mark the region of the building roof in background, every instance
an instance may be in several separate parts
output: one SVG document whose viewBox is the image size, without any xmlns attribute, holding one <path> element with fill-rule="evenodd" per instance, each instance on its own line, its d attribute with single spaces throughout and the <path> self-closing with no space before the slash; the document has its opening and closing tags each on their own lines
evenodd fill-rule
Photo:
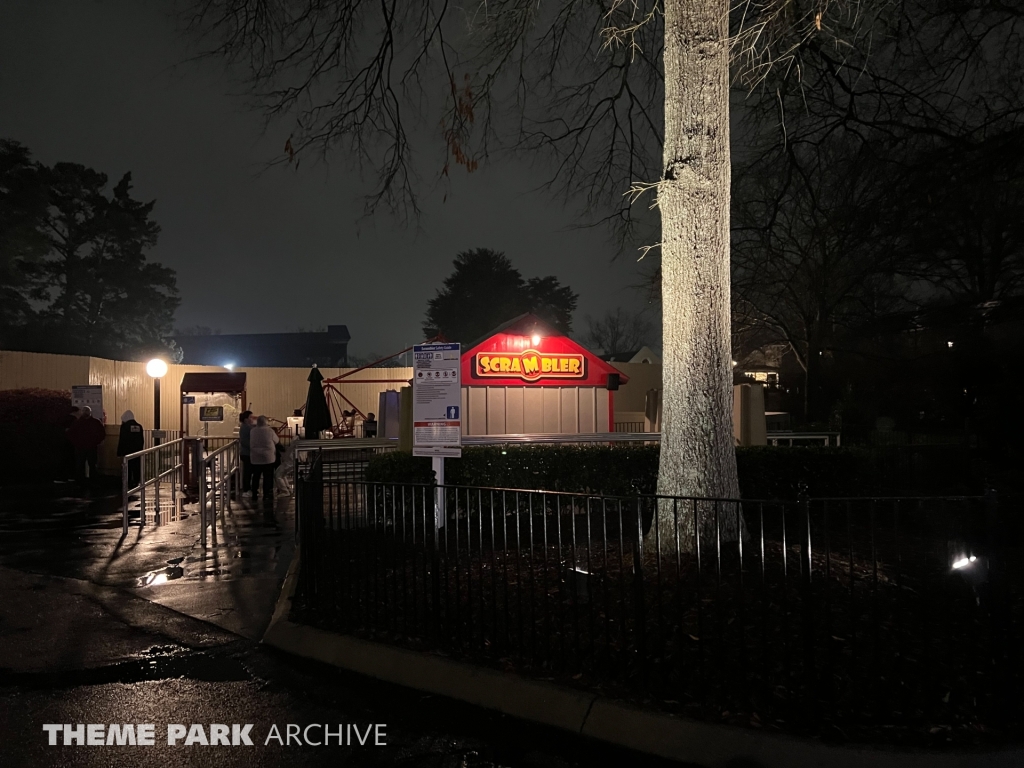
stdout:
<svg viewBox="0 0 1024 768">
<path fill-rule="evenodd" d="M 331 325 L 326 331 L 258 334 L 177 335 L 172 338 L 183 351 L 183 364 L 243 367 L 307 367 L 315 363 L 322 367 L 345 367 L 347 363 L 347 345 L 351 337 L 346 325 Z"/>
<path fill-rule="evenodd" d="M 648 346 L 645 345 L 637 349 L 625 351 L 621 351 L 605 354 L 600 356 L 602 360 L 613 363 L 640 363 L 661 364 L 662 361 L 660 356 Z"/>
</svg>

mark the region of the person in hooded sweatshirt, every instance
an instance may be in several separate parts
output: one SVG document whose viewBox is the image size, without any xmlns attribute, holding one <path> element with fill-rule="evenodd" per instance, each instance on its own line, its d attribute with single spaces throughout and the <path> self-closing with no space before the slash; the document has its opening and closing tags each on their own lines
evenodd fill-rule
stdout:
<svg viewBox="0 0 1024 768">
<path fill-rule="evenodd" d="M 144 450 L 144 436 L 143 427 L 135 419 L 133 411 L 127 410 L 122 414 L 119 438 L 117 449 L 117 456 L 122 457 Z M 141 478 L 141 458 L 136 458 L 129 461 L 127 478 L 128 488 L 133 489 L 138 486 Z"/>
</svg>

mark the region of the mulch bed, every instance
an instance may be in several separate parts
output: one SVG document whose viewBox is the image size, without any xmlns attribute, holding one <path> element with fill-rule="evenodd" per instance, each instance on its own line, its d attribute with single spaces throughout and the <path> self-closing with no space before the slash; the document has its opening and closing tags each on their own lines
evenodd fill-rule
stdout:
<svg viewBox="0 0 1024 768">
<path fill-rule="evenodd" d="M 1024 616 L 1018 578 L 1003 593 L 986 583 L 972 585 L 935 557 L 936 547 L 906 537 L 896 558 L 886 540 L 835 536 L 829 553 L 815 551 L 809 581 L 801 572 L 799 546 L 767 538 L 745 548 L 742 563 L 734 548 L 705 552 L 700 569 L 693 554 L 639 553 L 628 539 L 591 542 L 584 548 L 519 542 L 519 549 L 491 548 L 487 535 L 443 555 L 388 530 L 321 530 L 313 550 L 304 545 L 304 568 L 292 615 L 294 621 L 413 649 L 424 650 L 601 694 L 669 713 L 835 741 L 921 747 L 991 747 L 1024 740 L 1016 683 L 1020 678 L 1019 652 Z"/>
</svg>

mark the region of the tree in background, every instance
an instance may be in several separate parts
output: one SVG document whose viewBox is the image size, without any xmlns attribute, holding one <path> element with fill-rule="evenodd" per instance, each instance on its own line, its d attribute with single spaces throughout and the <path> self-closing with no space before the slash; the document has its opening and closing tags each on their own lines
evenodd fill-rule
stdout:
<svg viewBox="0 0 1024 768">
<path fill-rule="evenodd" d="M 908 306 L 900 298 L 906 285 L 897 280 L 896 254 L 901 240 L 901 220 L 893 215 L 896 199 L 890 166 L 874 157 L 867 146 L 828 141 L 817 144 L 798 144 L 776 154 L 774 164 L 762 162 L 737 179 L 734 187 L 732 248 L 735 331 L 762 331 L 761 340 L 785 342 L 804 372 L 804 418 L 817 423 L 828 418 L 829 401 L 824 392 L 823 372 L 844 334 L 859 325 Z"/>
<path fill-rule="evenodd" d="M 568 286 L 562 286 L 554 276 L 524 280 L 520 272 L 503 253 L 485 249 L 460 252 L 454 260 L 454 271 L 444 281 L 443 286 L 429 302 L 423 328 L 426 336 L 431 337 L 439 333 L 447 339 L 468 345 L 503 323 L 527 312 L 532 312 L 566 335 L 572 332 L 572 315 L 575 310 L 578 297 Z"/>
<path fill-rule="evenodd" d="M 586 316 L 587 330 L 583 338 L 584 344 L 600 350 L 604 355 L 638 349 L 651 341 L 654 330 L 652 320 L 643 313 L 632 314 L 619 307 L 612 311 L 607 311 L 603 317 L 596 319 L 590 316 Z"/>
<path fill-rule="evenodd" d="M 981 304 L 1020 295 L 1024 290 L 1024 125 L 976 142 L 965 142 L 924 152 L 906 172 L 905 197 L 907 212 L 905 273 L 927 289 L 925 297 L 944 304 L 956 303 Z"/>
<path fill-rule="evenodd" d="M 26 166 L 28 152 L 22 152 L 19 167 L 27 182 L 0 199 L 0 216 L 5 222 L 21 216 L 21 233 L 13 239 L 4 226 L 4 247 L 15 254 L 5 262 L 13 266 L 17 280 L 6 287 L 20 299 L 20 318 L 8 329 L 12 347 L 28 350 L 69 354 L 87 354 L 125 359 L 175 351 L 164 339 L 170 334 L 174 312 L 179 302 L 173 270 L 147 260 L 145 252 L 156 244 L 160 228 L 151 219 L 154 202 L 142 203 L 131 197 L 131 174 L 125 174 L 109 193 L 107 175 L 78 164 L 58 163 L 51 168 L 37 163 Z M 6 244 L 13 241 L 22 245 L 11 248 Z M 13 145 L 5 147 L 10 158 Z"/>
<path fill-rule="evenodd" d="M 47 208 L 47 199 L 39 168 L 31 159 L 29 151 L 16 142 L 0 139 L 0 346 L 9 347 L 19 331 L 32 315 L 32 309 L 25 292 L 25 266 L 36 262 L 45 255 L 49 244 L 42 230 Z"/>
</svg>

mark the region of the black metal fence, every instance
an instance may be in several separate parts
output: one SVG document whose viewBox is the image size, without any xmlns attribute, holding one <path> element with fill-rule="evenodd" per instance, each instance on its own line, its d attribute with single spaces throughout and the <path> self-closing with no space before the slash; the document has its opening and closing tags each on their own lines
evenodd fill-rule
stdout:
<svg viewBox="0 0 1024 768">
<path fill-rule="evenodd" d="M 302 557 L 295 609 L 300 620 L 336 630 L 520 669 L 525 673 L 644 699 L 657 706 L 690 714 L 742 712 L 773 720 L 838 718 L 914 728 L 1014 721 L 1022 634 L 1021 551 L 1013 503 L 990 498 L 805 499 L 793 502 L 645 497 L 622 498 L 521 490 L 366 483 L 324 476 L 324 465 L 314 461 L 300 472 L 296 489 Z"/>
</svg>

